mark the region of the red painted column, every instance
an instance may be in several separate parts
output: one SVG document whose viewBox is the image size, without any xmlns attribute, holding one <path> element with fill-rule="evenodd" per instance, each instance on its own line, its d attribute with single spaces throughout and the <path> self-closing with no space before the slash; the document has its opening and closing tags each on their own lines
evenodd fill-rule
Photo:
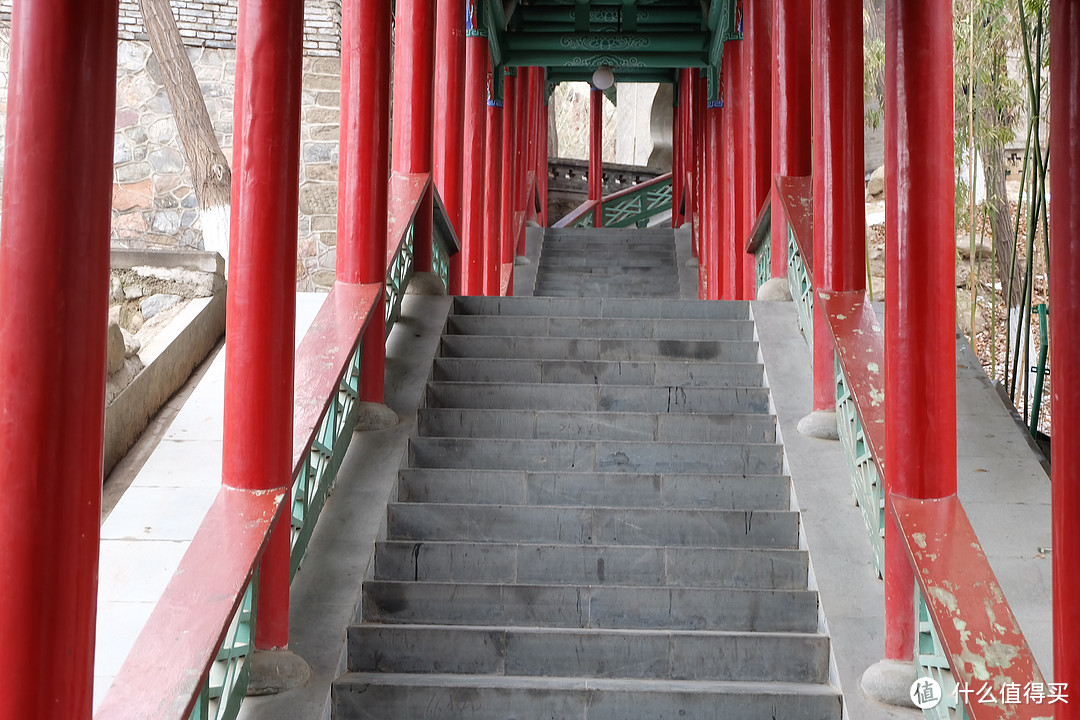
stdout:
<svg viewBox="0 0 1080 720">
<path fill-rule="evenodd" d="M 685 107 L 681 118 L 683 142 L 681 148 L 681 155 L 682 181 L 684 185 L 684 206 L 681 221 L 684 223 L 692 218 L 693 195 L 691 178 L 693 174 L 694 164 L 693 109 L 693 83 L 691 70 L 683 67 L 680 71 L 680 105 Z M 692 252 L 696 257 L 698 252 L 696 236 L 692 242 Z"/>
<path fill-rule="evenodd" d="M 501 212 L 502 200 L 505 195 L 502 180 L 502 158 L 504 131 L 503 126 L 504 111 L 502 102 L 494 99 L 494 88 L 490 87 L 487 103 L 485 180 L 485 209 L 484 226 L 485 248 L 485 295 L 498 296 L 501 291 L 501 267 L 503 251 L 501 239 L 504 235 Z M 488 78 L 490 84 L 494 81 L 489 71 Z"/>
<path fill-rule="evenodd" d="M 488 45 L 486 37 L 470 36 L 466 40 L 466 48 L 465 146 L 469 150 L 465 170 L 465 212 L 463 220 L 462 244 L 465 251 L 462 291 L 470 295 L 484 295 L 484 191 L 484 174 L 486 131 L 488 56 Z"/>
<path fill-rule="evenodd" d="M 811 5 L 803 0 L 774 0 L 773 40 L 775 69 L 772 85 L 772 175 L 795 176 L 809 176 L 812 171 L 811 132 L 812 124 L 811 101 Z M 771 231 L 771 278 L 783 278 L 787 277 L 788 247 L 788 220 L 773 186 L 773 197 Z"/>
<path fill-rule="evenodd" d="M 694 194 L 693 213 L 694 230 L 698 247 L 698 277 L 699 299 L 705 299 L 707 295 L 706 283 L 705 240 L 705 226 L 702 215 L 706 194 L 705 156 L 706 152 L 705 116 L 707 97 L 707 80 L 692 70 L 692 106 L 694 149 L 694 174 L 692 190 Z"/>
<path fill-rule="evenodd" d="M 464 140 L 466 65 L 466 0 L 437 0 L 436 21 L 434 96 L 433 178 L 453 227 L 460 237 L 463 232 L 464 152 L 467 145 Z M 456 261 L 452 255 L 451 264 Z"/>
<path fill-rule="evenodd" d="M 722 122 L 724 110 L 722 101 L 710 99 L 705 112 L 706 120 L 705 174 L 706 178 L 706 198 L 704 204 L 705 243 L 702 255 L 705 259 L 707 300 L 718 300 L 724 297 L 721 279 L 724 260 L 721 256 L 720 250 L 723 210 L 722 195 L 726 186 L 719 170 L 723 162 Z"/>
<path fill-rule="evenodd" d="M 396 0 L 395 31 L 392 150 L 392 170 L 403 173 L 431 173 L 433 168 L 435 14 L 430 0 Z M 431 247 L 433 195 L 429 192 L 425 195 L 414 222 L 415 249 L 414 259 L 416 271 L 430 272 L 432 267 Z"/>
<path fill-rule="evenodd" d="M 594 227 L 602 227 L 603 212 L 601 203 L 603 192 L 603 167 L 602 154 L 603 140 L 602 136 L 603 124 L 603 95 L 602 91 L 592 87 L 590 91 L 589 138 L 589 173 L 588 200 L 598 200 L 594 213 Z"/>
<path fill-rule="evenodd" d="M 746 44 L 744 65 L 747 82 L 747 160 L 746 169 L 747 179 L 746 234 L 738 239 L 738 249 L 743 266 L 744 292 L 747 299 L 756 298 L 756 260 L 754 255 L 745 252 L 746 243 L 762 207 L 770 193 L 772 162 L 772 73 L 773 61 L 772 32 L 772 4 L 780 0 L 754 0 L 746 8 L 744 34 Z"/>
<path fill-rule="evenodd" d="M 944 497 L 956 492 L 954 263 L 953 94 L 953 79 L 939 68 L 952 66 L 952 5 L 934 0 L 907 0 L 886 4 L 886 119 L 886 170 L 887 202 L 896 221 L 887 225 L 886 253 L 893 260 L 888 264 L 885 327 L 886 444 L 889 458 L 885 493 L 918 498 Z M 891 520 L 885 536 L 885 659 L 907 660 L 912 657 L 914 632 L 913 575 L 895 524 Z"/>
<path fill-rule="evenodd" d="M 746 186 L 745 167 L 745 87 L 742 69 L 743 49 L 741 40 L 725 43 L 722 73 L 726 84 L 723 127 L 725 152 L 724 183 L 729 190 L 724 197 L 721 249 L 723 268 L 723 295 L 726 299 L 744 300 L 742 257 L 745 245 Z"/>
<path fill-rule="evenodd" d="M 229 348 L 226 354 L 222 481 L 227 486 L 252 489 L 289 488 L 292 477 L 292 442 L 295 298 L 303 12 L 303 0 L 243 0 L 239 6 L 237 56 L 229 286 L 227 296 L 227 333 Z M 256 644 L 257 649 L 284 649 L 288 646 L 290 526 L 286 516 L 274 529 L 260 566 Z"/>
<path fill-rule="evenodd" d="M 1080 587 L 1077 559 L 1080 555 L 1080 539 L 1075 524 L 1080 512 L 1080 450 L 1076 421 L 1080 414 L 1080 356 L 1077 330 L 1080 326 L 1080 149 L 1074 140 L 1080 130 L 1080 3 L 1070 0 L 1059 0 L 1051 4 L 1050 31 L 1051 92 L 1050 143 L 1055 155 L 1050 167 L 1051 206 L 1050 232 L 1054 240 L 1050 279 L 1051 302 L 1050 329 L 1055 368 L 1051 386 L 1055 441 L 1052 445 L 1053 586 L 1054 680 L 1071 688 L 1080 688 L 1080 655 L 1076 641 L 1080 628 L 1080 605 L 1075 601 Z M 1061 720 L 1080 718 L 1080 707 L 1072 703 L 1056 705 L 1055 717 Z"/>
<path fill-rule="evenodd" d="M 338 241 L 336 259 L 336 280 L 345 283 L 385 283 L 386 275 L 388 189 L 386 179 L 389 162 L 390 80 L 392 21 L 389 2 L 344 2 L 342 6 L 342 83 L 338 213 Z M 385 331 L 385 297 L 381 292 L 378 306 L 365 331 L 361 363 L 360 396 L 365 401 L 381 403 L 384 399 Z"/>
<path fill-rule="evenodd" d="M 682 149 L 686 142 L 683 132 L 683 118 L 686 108 L 682 101 L 682 85 L 680 81 L 676 86 L 674 117 L 672 140 L 672 209 L 671 220 L 673 228 L 678 228 L 680 224 L 680 204 L 683 186 L 683 162 Z M 683 78 L 681 68 L 679 74 L 679 79 Z"/>
<path fill-rule="evenodd" d="M 5 579 L 0 595 L 0 718 L 91 718 L 92 708 L 103 439 L 117 31 L 117 0 L 15 3 L 11 26 L 11 44 L 0 263 L 0 463 L 5 481 L 4 520 L 0 525 L 0 571 Z"/>
<path fill-rule="evenodd" d="M 516 121 L 514 108 L 516 103 L 517 87 L 517 77 L 508 73 L 503 77 L 503 120 L 502 173 L 503 179 L 501 195 L 502 199 L 501 209 L 502 241 L 501 265 L 512 265 L 516 249 L 514 233 L 514 204 L 516 176 L 514 165 L 516 150 Z"/>
<path fill-rule="evenodd" d="M 529 77 L 528 68 L 519 68 L 515 94 L 514 115 L 515 148 L 514 159 L 514 186 L 515 190 L 514 201 L 516 235 L 513 241 L 516 255 L 524 255 L 525 224 L 524 224 L 527 187 L 526 162 L 527 152 Z M 517 224 L 518 213 L 521 213 L 521 223 Z"/>
<path fill-rule="evenodd" d="M 538 108 L 538 137 L 536 165 L 538 192 L 542 215 L 536 219 L 542 227 L 548 225 L 548 213 L 547 209 L 548 197 L 549 164 L 548 155 L 549 127 L 549 111 L 546 88 L 546 69 L 537 67 L 535 71 L 537 78 Z"/>
<path fill-rule="evenodd" d="M 525 96 L 526 102 L 524 110 L 526 115 L 525 142 L 524 157 L 526 185 L 522 206 L 525 212 L 525 220 L 535 220 L 535 195 L 528 197 L 528 175 L 530 171 L 534 173 L 534 182 L 538 182 L 539 178 L 535 174 L 537 166 L 538 142 L 538 121 L 537 106 L 539 98 L 537 91 L 536 81 L 538 76 L 538 68 L 534 67 L 522 68 L 527 89 Z"/>
</svg>

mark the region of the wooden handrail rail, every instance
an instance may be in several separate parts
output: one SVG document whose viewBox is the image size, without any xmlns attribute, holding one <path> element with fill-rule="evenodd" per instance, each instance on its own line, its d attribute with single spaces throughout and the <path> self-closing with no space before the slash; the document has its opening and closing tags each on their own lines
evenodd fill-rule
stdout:
<svg viewBox="0 0 1080 720">
<path fill-rule="evenodd" d="M 813 189 L 812 178 L 808 176 L 800 177 L 776 176 L 775 183 L 783 208 L 794 235 L 795 240 L 803 259 L 808 276 L 813 279 Z"/>
<path fill-rule="evenodd" d="M 573 223 L 594 210 L 599 201 L 595 200 L 587 200 L 554 224 L 552 227 L 557 228 L 562 228 L 571 227 Z"/>
<path fill-rule="evenodd" d="M 771 213 L 772 193 L 768 193 L 763 203 L 750 234 L 747 239 L 745 248 L 745 252 L 749 254 L 756 254 L 760 246 L 765 242 L 769 241 L 771 237 Z"/>
</svg>

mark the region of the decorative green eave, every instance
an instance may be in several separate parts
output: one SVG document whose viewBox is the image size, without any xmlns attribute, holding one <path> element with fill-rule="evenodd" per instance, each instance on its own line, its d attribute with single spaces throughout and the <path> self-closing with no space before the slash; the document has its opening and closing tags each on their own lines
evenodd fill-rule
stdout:
<svg viewBox="0 0 1080 720">
<path fill-rule="evenodd" d="M 738 15 L 743 0 L 478 0 L 479 15 L 488 37 L 494 66 L 535 66 L 547 68 L 551 81 L 588 80 L 597 66 L 607 65 L 615 69 L 618 82 L 672 82 L 678 68 L 720 67 L 725 41 L 741 38 Z"/>
</svg>

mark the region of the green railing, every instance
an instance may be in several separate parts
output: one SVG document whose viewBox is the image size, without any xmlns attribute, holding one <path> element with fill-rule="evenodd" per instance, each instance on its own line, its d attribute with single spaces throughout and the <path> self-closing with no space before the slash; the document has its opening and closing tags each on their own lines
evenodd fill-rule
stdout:
<svg viewBox="0 0 1080 720">
<path fill-rule="evenodd" d="M 805 263 L 793 230 L 789 228 L 788 239 L 788 277 L 789 289 L 797 309 L 797 321 L 806 341 L 812 345 L 813 341 L 813 289 L 811 275 L 811 271 Z"/>
<path fill-rule="evenodd" d="M 413 275 L 415 262 L 414 251 L 413 230 L 410 226 L 389 264 L 386 281 L 385 294 L 386 333 L 389 334 L 394 324 L 400 316 L 402 302 L 409 283 Z"/>
<path fill-rule="evenodd" d="M 921 678 L 930 678 L 936 681 L 941 691 L 941 702 L 935 706 L 923 710 L 923 716 L 929 720 L 967 720 L 968 716 L 963 703 L 959 701 L 958 687 L 950 669 L 947 652 L 940 643 L 917 582 L 915 588 L 915 607 L 917 608 L 915 646 L 915 659 L 917 676 Z"/>
<path fill-rule="evenodd" d="M 876 463 L 865 435 L 854 397 L 851 393 L 838 354 L 835 363 L 835 374 L 836 384 L 835 405 L 838 434 L 851 478 L 854 498 L 861 510 L 871 547 L 875 570 L 879 578 L 883 576 L 884 564 L 885 503 L 883 487 Z"/>
<path fill-rule="evenodd" d="M 602 206 L 603 226 L 611 228 L 644 227 L 651 218 L 672 208 L 672 174 L 668 173 L 652 180 L 634 185 L 629 188 L 604 198 Z"/>
<path fill-rule="evenodd" d="M 243 601 L 227 632 L 225 640 L 210 671 L 207 681 L 190 716 L 190 720 L 224 720 L 237 717 L 248 686 L 249 668 L 246 662 L 254 635 L 258 578 L 257 571 L 246 591 Z"/>
<path fill-rule="evenodd" d="M 755 256 L 755 289 L 760 289 L 763 284 L 772 278 L 771 261 L 772 193 L 770 192 L 763 203 L 746 244 L 746 252 Z"/>
</svg>

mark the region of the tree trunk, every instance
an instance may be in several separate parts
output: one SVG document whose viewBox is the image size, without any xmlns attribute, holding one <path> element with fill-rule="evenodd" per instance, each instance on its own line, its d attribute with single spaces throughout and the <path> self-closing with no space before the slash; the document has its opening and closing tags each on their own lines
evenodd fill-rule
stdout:
<svg viewBox="0 0 1080 720">
<path fill-rule="evenodd" d="M 231 173 L 228 162 L 218 143 L 203 97 L 202 92 L 174 18 L 169 0 L 138 0 L 153 54 L 157 57 L 187 163 L 192 176 L 193 186 L 200 209 L 204 248 L 222 253 L 227 268 L 231 189 Z"/>
<path fill-rule="evenodd" d="M 1009 292 L 1010 281 L 1009 277 L 1013 267 L 1013 256 L 1016 247 L 1012 219 L 1007 197 L 1005 179 L 1005 161 L 1004 148 L 1001 142 L 994 138 L 985 141 L 981 150 L 986 190 L 986 202 L 989 215 L 998 279 L 1002 284 L 1002 290 L 1009 308 L 1020 306 L 1022 299 L 1021 287 L 1023 280 L 1021 264 L 1017 261 L 1012 280 L 1012 292 Z"/>
</svg>

